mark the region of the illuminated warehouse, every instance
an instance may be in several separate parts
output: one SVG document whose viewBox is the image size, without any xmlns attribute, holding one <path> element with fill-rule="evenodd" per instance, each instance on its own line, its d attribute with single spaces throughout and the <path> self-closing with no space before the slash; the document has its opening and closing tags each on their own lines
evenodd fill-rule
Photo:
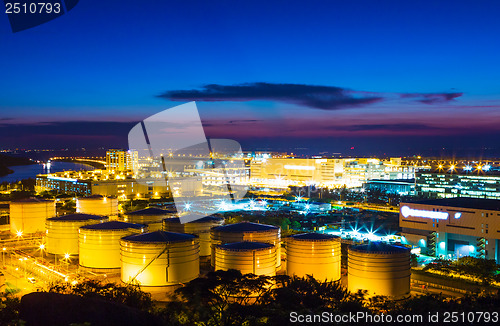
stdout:
<svg viewBox="0 0 500 326">
<path fill-rule="evenodd" d="M 500 259 L 500 201 L 492 199 L 464 198 L 442 198 L 444 199 L 426 200 L 404 203 L 400 204 L 399 224 L 402 229 L 402 233 L 407 243 L 419 248 L 421 252 L 431 256 L 450 258 L 459 258 L 465 256 L 472 256 L 481 258 L 494 259 L 499 263 Z"/>
<path fill-rule="evenodd" d="M 368 296 L 379 295 L 395 298 L 401 298 L 407 296 L 410 291 L 410 249 L 400 246 L 391 245 L 380 242 L 372 242 L 368 244 L 348 247 L 348 290 L 354 293 L 360 290 L 368 290 Z"/>
<path fill-rule="evenodd" d="M 81 214 L 77 213 L 50 218 L 46 220 L 46 248 L 48 253 L 60 255 L 78 255 L 79 251 L 79 228 L 86 225 L 101 223 L 108 221 L 108 217 L 99 215 Z"/>
<path fill-rule="evenodd" d="M 212 255 L 211 263 L 214 268 L 215 259 L 215 253 L 214 248 L 216 245 L 246 241 L 268 243 L 276 246 L 276 267 L 280 267 L 281 263 L 281 231 L 279 227 L 269 225 L 247 222 L 240 222 L 242 223 L 231 224 L 212 228 L 211 231 Z"/>
<path fill-rule="evenodd" d="M 11 202 L 10 207 L 10 232 L 14 235 L 20 236 L 26 234 L 38 232 L 43 232 L 45 229 L 45 223 L 46 219 L 56 216 L 56 207 L 54 201 L 35 198 L 25 199 Z"/>
<path fill-rule="evenodd" d="M 331 235 L 315 233 L 306 233 L 291 236 L 286 238 L 287 268 L 287 274 L 291 276 L 294 275 L 301 277 L 305 277 L 307 275 L 311 275 L 315 278 L 321 281 L 336 281 L 340 279 L 341 275 L 341 243 L 339 237 Z"/>
<path fill-rule="evenodd" d="M 121 267 L 120 252 L 120 241 L 123 237 L 134 234 L 142 233 L 148 228 L 144 225 L 114 221 L 101 223 L 82 226 L 79 230 L 79 264 L 84 267 L 95 269 L 116 269 Z"/>
<path fill-rule="evenodd" d="M 243 274 L 251 273 L 257 275 L 275 276 L 276 272 L 276 246 L 268 243 L 252 242 L 246 241 L 244 242 L 228 243 L 215 246 L 214 251 L 215 249 L 215 270 L 226 270 L 233 269 L 238 270 Z"/>
<path fill-rule="evenodd" d="M 168 218 L 175 217 L 178 212 L 174 209 L 168 209 L 168 210 L 151 207 L 147 207 L 149 208 L 139 210 L 132 212 L 125 213 L 122 219 L 125 222 L 139 224 L 143 224 L 148 225 L 149 231 L 158 231 L 163 229 L 162 223 L 163 219 Z"/>
<path fill-rule="evenodd" d="M 89 214 L 112 216 L 118 216 L 118 199 L 114 197 L 109 197 L 98 195 L 93 195 L 91 196 L 78 198 L 76 206 L 78 213 Z"/>
<path fill-rule="evenodd" d="M 124 237 L 120 242 L 121 254 L 121 280 L 125 283 L 130 283 L 137 282 L 142 286 L 162 286 L 173 285 L 189 281 L 199 276 L 199 246 L 198 237 L 194 235 L 161 231 L 146 233 Z"/>
<path fill-rule="evenodd" d="M 199 235 L 200 247 L 200 256 L 211 256 L 211 250 L 210 229 L 213 227 L 219 226 L 224 223 L 224 219 L 220 217 L 211 216 L 207 216 L 187 223 L 180 223 L 180 218 L 168 218 L 163 220 L 163 230 L 166 231 L 191 234 Z"/>
</svg>

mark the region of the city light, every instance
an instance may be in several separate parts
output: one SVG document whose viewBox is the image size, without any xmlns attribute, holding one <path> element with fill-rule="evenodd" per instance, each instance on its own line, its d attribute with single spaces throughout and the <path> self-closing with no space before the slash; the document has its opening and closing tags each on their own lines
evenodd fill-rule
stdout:
<svg viewBox="0 0 500 326">
<path fill-rule="evenodd" d="M 16 234 L 17 237 L 22 237 L 23 233 L 23 231 L 17 231 Z"/>
<path fill-rule="evenodd" d="M 472 171 L 473 169 L 474 168 L 470 165 L 466 165 L 463 169 L 465 171 Z"/>
<path fill-rule="evenodd" d="M 65 253 L 67 254 L 64 254 L 64 259 L 67 260 L 70 258 L 70 254 L 69 253 Z"/>
</svg>

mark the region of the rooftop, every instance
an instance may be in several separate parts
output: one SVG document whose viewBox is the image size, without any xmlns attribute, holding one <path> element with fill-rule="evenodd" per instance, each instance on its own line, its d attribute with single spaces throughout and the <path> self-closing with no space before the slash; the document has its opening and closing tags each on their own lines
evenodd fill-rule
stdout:
<svg viewBox="0 0 500 326">
<path fill-rule="evenodd" d="M 57 217 L 48 218 L 47 220 L 52 221 L 78 221 L 93 220 L 97 220 L 108 219 L 108 217 L 100 215 L 83 214 L 77 213 L 75 214 L 70 214 Z"/>
<path fill-rule="evenodd" d="M 415 201 L 410 203 L 441 206 L 460 208 L 478 209 L 487 210 L 493 210 L 500 211 L 500 200 L 493 199 L 471 198 L 466 198 L 458 197 L 456 198 L 451 198 L 435 199 Z"/>
<path fill-rule="evenodd" d="M 224 232 L 261 232 L 280 229 L 278 227 L 269 225 L 255 223 L 249 222 L 242 222 L 240 223 L 230 224 L 216 227 L 212 229 L 217 231 Z"/>
<path fill-rule="evenodd" d="M 293 235 L 289 238 L 293 238 L 294 240 L 303 241 L 323 241 L 337 239 L 340 237 L 332 235 L 327 234 L 315 233 L 302 233 L 304 234 L 299 234 Z"/>
<path fill-rule="evenodd" d="M 253 250 L 259 250 L 271 248 L 273 247 L 273 245 L 265 243 L 255 242 L 243 241 L 245 242 L 238 242 L 219 245 L 220 248 L 224 250 L 236 251 Z"/>
<path fill-rule="evenodd" d="M 373 253 L 390 254 L 410 252 L 410 249 L 403 246 L 393 245 L 388 244 L 381 242 L 371 242 L 368 244 L 359 245 L 355 246 L 351 246 L 348 251 L 365 252 Z"/>
<path fill-rule="evenodd" d="M 125 213 L 125 215 L 140 215 L 138 216 L 145 215 L 160 215 L 175 214 L 176 212 L 176 210 L 168 210 L 151 207 L 148 207 L 148 208 L 131 212 Z"/>
<path fill-rule="evenodd" d="M 14 203 L 36 203 L 49 202 L 53 202 L 53 200 L 49 200 L 40 198 L 31 197 L 29 198 L 22 199 L 11 201 Z"/>
<path fill-rule="evenodd" d="M 83 226 L 81 227 L 82 229 L 103 230 L 120 230 L 133 228 L 134 229 L 141 229 L 145 227 L 144 225 L 140 224 L 129 223 L 118 221 L 111 221 L 107 222 L 95 224 Z"/>
<path fill-rule="evenodd" d="M 190 234 L 179 233 L 162 231 L 156 231 L 154 232 L 132 235 L 122 238 L 122 240 L 133 242 L 156 243 L 167 243 L 187 241 L 197 238 L 197 236 Z"/>
<path fill-rule="evenodd" d="M 222 217 L 209 216 L 205 216 L 205 217 L 192 221 L 188 222 L 189 223 L 199 223 L 216 222 L 220 222 L 224 220 Z M 162 221 L 165 221 L 167 223 L 180 223 L 180 219 L 177 217 L 173 217 L 175 218 L 167 218 Z"/>
</svg>

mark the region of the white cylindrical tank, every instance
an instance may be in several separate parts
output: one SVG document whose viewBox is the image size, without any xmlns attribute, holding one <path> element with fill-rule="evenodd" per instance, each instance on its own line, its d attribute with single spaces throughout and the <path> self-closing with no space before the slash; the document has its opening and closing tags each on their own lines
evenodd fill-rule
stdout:
<svg viewBox="0 0 500 326">
<path fill-rule="evenodd" d="M 211 256 L 211 263 L 214 268 L 215 259 L 213 247 L 217 245 L 229 243 L 246 241 L 268 243 L 272 244 L 276 246 L 276 265 L 278 268 L 281 264 L 281 235 L 280 228 L 274 226 L 248 222 L 242 222 L 240 223 L 230 224 L 212 228 L 210 232 L 211 236 L 212 253 Z"/>
<path fill-rule="evenodd" d="M 348 290 L 355 293 L 359 290 L 367 290 L 369 296 L 380 295 L 398 298 L 408 295 L 410 291 L 410 251 L 407 247 L 391 245 L 380 242 L 374 242 L 364 245 L 353 246 L 348 249 Z"/>
<path fill-rule="evenodd" d="M 14 235 L 20 235 L 41 232 L 45 231 L 45 223 L 46 219 L 56 216 L 56 207 L 54 201 L 35 198 L 25 199 L 11 202 L 10 207 L 10 232 Z"/>
<path fill-rule="evenodd" d="M 153 207 L 148 207 L 148 208 L 132 212 L 126 213 L 122 219 L 124 222 L 149 225 L 148 226 L 150 232 L 162 230 L 162 223 L 163 219 L 168 218 L 175 217 L 178 212 L 174 209 L 161 209 Z"/>
<path fill-rule="evenodd" d="M 114 221 L 82 226 L 79 230 L 79 262 L 81 266 L 89 268 L 102 269 L 113 269 L 121 267 L 120 254 L 120 239 L 129 235 L 143 233 L 148 228 L 144 225 Z"/>
<path fill-rule="evenodd" d="M 305 277 L 307 275 L 311 275 L 319 281 L 338 281 L 341 277 L 341 245 L 340 238 L 332 235 L 316 233 L 306 233 L 291 236 L 286 238 L 287 268 L 287 274 L 291 276 L 294 275 L 301 277 Z"/>
<path fill-rule="evenodd" d="M 251 273 L 257 275 L 275 276 L 276 272 L 276 246 L 266 243 L 243 241 L 245 242 L 228 243 L 221 245 L 214 246 L 215 256 L 215 270 L 226 270 L 233 269 L 238 270 L 243 274 Z"/>
<path fill-rule="evenodd" d="M 168 218 L 163 220 L 163 230 L 166 231 L 184 233 L 191 234 L 195 234 L 199 236 L 200 246 L 200 256 L 211 256 L 211 251 L 210 230 L 212 227 L 221 226 L 224 222 L 223 217 L 207 216 L 200 219 L 193 221 L 187 223 L 181 224 L 179 218 Z"/>
<path fill-rule="evenodd" d="M 98 215 L 82 214 L 76 213 L 78 214 L 72 214 L 46 219 L 46 249 L 48 253 L 60 255 L 78 255 L 79 251 L 79 228 L 86 225 L 101 223 L 108 221 L 108 217 Z"/>
<path fill-rule="evenodd" d="M 121 252 L 121 278 L 122 282 L 128 283 L 136 281 L 142 286 L 164 286 L 177 284 L 189 281 L 199 276 L 199 246 L 198 237 L 194 235 L 179 233 L 160 231 L 146 233 L 124 237 L 120 242 Z"/>
<path fill-rule="evenodd" d="M 107 216 L 114 217 L 118 215 L 118 199 L 115 197 L 108 197 L 100 195 L 91 195 L 93 196 L 83 197 L 77 199 L 76 208 L 78 213 L 98 215 L 103 215 Z"/>
</svg>

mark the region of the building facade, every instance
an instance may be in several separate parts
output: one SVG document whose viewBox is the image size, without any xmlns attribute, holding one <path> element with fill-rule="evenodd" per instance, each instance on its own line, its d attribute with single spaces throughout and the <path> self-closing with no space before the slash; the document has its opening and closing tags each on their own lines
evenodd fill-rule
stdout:
<svg viewBox="0 0 500 326">
<path fill-rule="evenodd" d="M 366 180 L 376 179 L 392 180 L 397 179 L 414 179 L 415 173 L 415 167 L 402 164 L 401 158 L 392 158 L 388 160 L 382 160 L 374 158 L 326 158 L 308 159 L 286 158 L 268 158 L 270 159 L 252 160 L 250 167 L 250 176 L 252 184 L 258 184 L 271 186 L 284 185 L 313 185 L 329 187 L 338 187 L 342 186 L 353 187 L 361 187 Z"/>
<path fill-rule="evenodd" d="M 415 190 L 417 196 L 428 198 L 445 198 L 464 197 L 494 199 L 500 199 L 500 174 L 475 174 L 471 173 L 465 174 L 450 173 L 444 172 L 439 173 L 433 172 L 416 172 L 416 179 Z"/>
<path fill-rule="evenodd" d="M 138 167 L 139 167 L 138 152 L 134 150 L 128 150 L 128 151 L 116 149 L 111 149 L 106 152 L 106 167 L 108 171 L 120 172 L 125 171 L 137 171 Z"/>
<path fill-rule="evenodd" d="M 500 263 L 500 201 L 491 199 L 461 198 L 447 198 L 443 199 L 425 200 L 400 204 L 399 224 L 402 229 L 401 235 L 405 238 L 407 243 L 420 248 L 422 253 L 432 256 L 447 258 L 458 258 L 466 256 L 471 256 L 496 260 Z"/>
</svg>

